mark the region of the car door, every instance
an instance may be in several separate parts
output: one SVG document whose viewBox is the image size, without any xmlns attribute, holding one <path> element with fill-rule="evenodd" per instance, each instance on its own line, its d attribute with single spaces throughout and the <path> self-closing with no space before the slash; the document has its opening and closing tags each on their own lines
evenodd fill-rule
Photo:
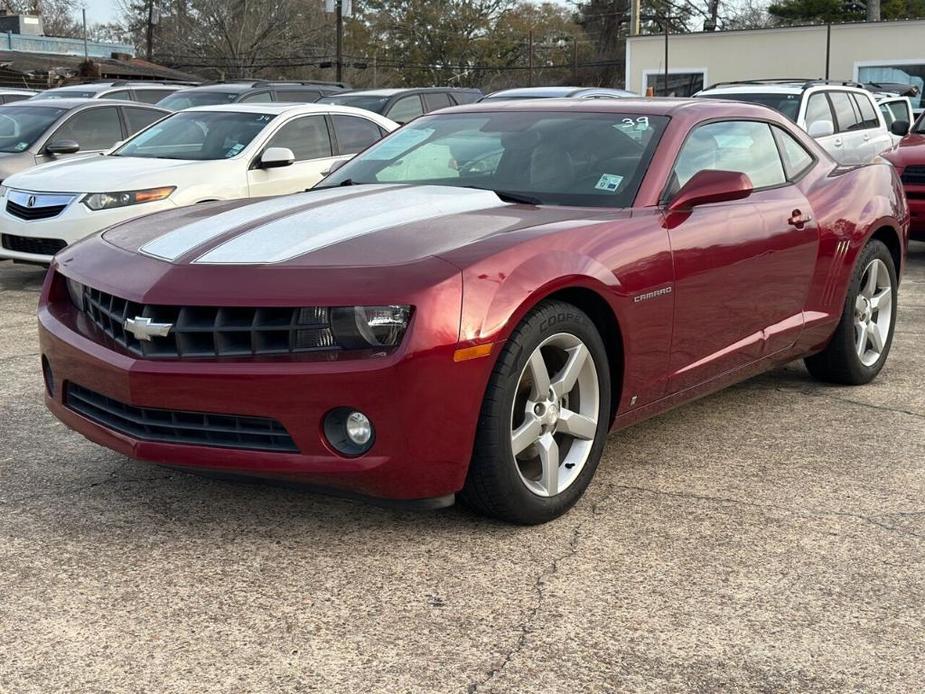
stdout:
<svg viewBox="0 0 925 694">
<path fill-rule="evenodd" d="M 856 101 L 849 92 L 833 90 L 828 93 L 835 119 L 836 137 L 841 140 L 839 162 L 852 165 L 867 163 L 874 157 L 873 146 L 870 141 L 870 134 L 862 125 L 861 117 Z"/>
<path fill-rule="evenodd" d="M 803 312 L 816 260 L 818 233 L 809 204 L 796 182 L 814 164 L 812 156 L 785 131 L 762 121 L 736 120 L 702 124 L 691 133 L 679 153 L 666 200 L 696 173 L 706 169 L 740 171 L 748 175 L 755 189 L 748 198 L 736 201 L 699 205 L 679 219 L 666 218 L 675 272 L 675 314 L 670 363 L 669 391 L 677 393 L 793 345 L 802 330 Z M 803 153 L 804 161 L 788 175 L 778 142 L 781 135 Z"/>
<path fill-rule="evenodd" d="M 831 134 L 824 136 L 815 136 L 816 141 L 838 162 L 843 163 L 844 153 L 844 141 L 842 135 L 837 132 L 837 126 L 830 101 L 824 91 L 818 91 L 809 94 L 806 100 L 806 104 L 803 116 L 798 122 L 802 123 L 805 130 L 812 134 L 816 126 L 827 123 L 831 126 Z"/>
<path fill-rule="evenodd" d="M 893 144 L 892 139 L 883 119 L 870 94 L 855 92 L 850 95 L 856 103 L 861 120 L 859 128 L 862 133 L 868 148 L 868 155 L 870 159 L 891 148 Z"/>
<path fill-rule="evenodd" d="M 70 115 L 46 140 L 45 145 L 62 140 L 74 140 L 81 146 L 78 155 L 103 151 L 110 148 L 114 143 L 124 138 L 121 120 L 116 105 L 85 108 Z M 58 155 L 54 156 L 42 154 L 37 158 L 41 161 L 55 161 L 71 155 Z"/>
<path fill-rule="evenodd" d="M 320 181 L 324 174 L 339 157 L 334 155 L 326 117 L 323 115 L 300 116 L 288 121 L 273 134 L 260 152 L 272 147 L 282 147 L 290 149 L 296 158 L 291 166 L 267 169 L 259 168 L 259 155 L 248 172 L 248 186 L 251 197 L 287 194 L 306 190 Z"/>
<path fill-rule="evenodd" d="M 915 120 L 912 110 L 910 100 L 906 97 L 893 97 L 880 99 L 878 105 L 881 115 L 890 134 L 891 140 L 893 145 L 897 144 L 903 139 L 904 135 L 897 135 L 892 133 L 891 128 L 893 124 L 898 121 L 905 121 L 910 127 Z"/>
</svg>

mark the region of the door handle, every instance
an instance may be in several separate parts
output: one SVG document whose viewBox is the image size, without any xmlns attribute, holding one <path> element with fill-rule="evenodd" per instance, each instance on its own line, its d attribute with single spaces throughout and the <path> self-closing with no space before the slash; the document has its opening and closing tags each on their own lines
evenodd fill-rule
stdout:
<svg viewBox="0 0 925 694">
<path fill-rule="evenodd" d="M 812 216 L 804 216 L 799 209 L 794 209 L 787 221 L 791 225 L 801 230 L 807 223 L 812 222 Z"/>
<path fill-rule="evenodd" d="M 842 146 L 842 138 L 838 137 L 834 139 L 833 144 L 838 147 Z"/>
<path fill-rule="evenodd" d="M 870 134 L 868 133 L 864 133 L 863 138 L 865 141 L 869 141 L 870 139 Z"/>
</svg>

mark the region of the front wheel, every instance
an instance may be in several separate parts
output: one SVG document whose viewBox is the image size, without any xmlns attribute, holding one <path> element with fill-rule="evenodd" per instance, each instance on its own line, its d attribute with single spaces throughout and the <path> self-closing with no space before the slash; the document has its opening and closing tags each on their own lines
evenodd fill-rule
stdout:
<svg viewBox="0 0 925 694">
<path fill-rule="evenodd" d="M 492 374 L 481 411 L 474 452 L 461 500 L 484 514 L 510 522 L 525 524 L 541 524 L 562 515 L 579 499 L 590 482 L 600 459 L 610 421 L 610 376 L 604 343 L 588 315 L 570 304 L 550 300 L 531 311 L 507 341 Z"/>
<path fill-rule="evenodd" d="M 805 362 L 810 373 L 819 380 L 848 385 L 861 385 L 872 381 L 882 368 L 890 351 L 895 323 L 898 285 L 895 266 L 890 252 L 882 242 L 873 239 L 861 252 L 849 288 L 841 320 L 828 346 L 820 353 L 807 358 Z"/>
</svg>

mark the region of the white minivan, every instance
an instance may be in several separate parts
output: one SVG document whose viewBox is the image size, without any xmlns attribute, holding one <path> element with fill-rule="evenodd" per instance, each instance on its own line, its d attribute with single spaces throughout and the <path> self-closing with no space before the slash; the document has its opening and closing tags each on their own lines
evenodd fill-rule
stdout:
<svg viewBox="0 0 925 694">
<path fill-rule="evenodd" d="M 893 148 L 894 141 L 873 96 L 869 91 L 854 83 L 819 80 L 757 80 L 744 82 L 718 83 L 694 95 L 699 98 L 726 99 L 756 103 L 774 108 L 798 124 L 840 163 L 850 165 L 867 163 L 883 152 Z"/>
</svg>

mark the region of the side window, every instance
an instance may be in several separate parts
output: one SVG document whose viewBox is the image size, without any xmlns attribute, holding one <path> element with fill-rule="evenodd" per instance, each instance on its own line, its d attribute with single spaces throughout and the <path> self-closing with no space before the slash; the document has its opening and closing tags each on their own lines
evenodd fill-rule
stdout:
<svg viewBox="0 0 925 694">
<path fill-rule="evenodd" d="M 268 91 L 259 92 L 246 96 L 239 101 L 242 103 L 265 103 L 273 101 Z"/>
<path fill-rule="evenodd" d="M 816 92 L 810 96 L 807 105 L 805 117 L 806 128 L 808 131 L 814 123 L 821 121 L 828 121 L 833 124 L 833 128 L 837 128 L 828 99 L 823 93 Z"/>
<path fill-rule="evenodd" d="M 137 88 L 134 90 L 135 96 L 135 100 L 144 103 L 154 104 L 172 93 L 176 90 L 164 89 Z"/>
<path fill-rule="evenodd" d="M 319 115 L 299 118 L 284 125 L 271 139 L 266 147 L 285 147 L 293 151 L 296 161 L 303 161 L 333 156 L 330 138 L 324 116 Z"/>
<path fill-rule="evenodd" d="M 2 103 L 9 103 L 29 99 L 31 95 L 17 94 L 8 94 L 3 97 Z"/>
<path fill-rule="evenodd" d="M 361 151 L 378 140 L 382 137 L 380 128 L 374 123 L 368 119 L 352 116 L 334 115 L 332 119 L 340 154 L 353 154 Z"/>
<path fill-rule="evenodd" d="M 814 159 L 798 141 L 782 129 L 773 126 L 772 130 L 778 145 L 787 178 L 792 181 L 798 178 L 813 165 Z"/>
<path fill-rule="evenodd" d="M 704 170 L 722 170 L 742 172 L 748 176 L 756 189 L 786 183 L 782 162 L 769 125 L 765 123 L 750 121 L 727 121 L 707 124 L 696 128 L 684 143 L 675 166 L 672 183 L 672 193 L 682 186 L 697 173 Z"/>
<path fill-rule="evenodd" d="M 126 89 L 127 90 L 119 90 L 106 93 L 102 98 L 123 100 L 132 101 L 132 96 L 131 91 Z"/>
<path fill-rule="evenodd" d="M 905 121 L 911 124 L 915 120 L 910 111 L 908 103 L 905 101 L 893 101 L 886 104 L 887 109 L 892 117 L 887 119 L 887 124 L 899 120 Z"/>
<path fill-rule="evenodd" d="M 850 95 L 845 92 L 830 92 L 829 95 L 835 115 L 836 121 L 836 132 L 844 132 L 854 130 L 860 128 L 860 118 L 853 101 Z"/>
<path fill-rule="evenodd" d="M 123 138 L 121 123 L 116 106 L 92 108 L 81 111 L 71 117 L 55 132 L 49 141 L 64 140 L 73 140 L 79 143 L 81 150 L 88 151 L 105 149 Z"/>
<path fill-rule="evenodd" d="M 860 128 L 865 129 L 875 128 L 879 127 L 879 120 L 874 106 L 871 100 L 868 96 L 860 94 L 851 94 L 856 101 L 861 117 L 861 123 Z"/>
<path fill-rule="evenodd" d="M 321 96 L 320 92 L 313 90 L 285 89 L 287 90 L 276 90 L 277 101 L 283 102 L 304 103 L 311 103 L 317 101 Z"/>
<path fill-rule="evenodd" d="M 167 114 L 151 109 L 126 107 L 122 109 L 126 119 L 128 130 L 128 134 L 132 135 L 165 116 Z"/>
<path fill-rule="evenodd" d="M 418 95 L 414 95 L 401 98 L 395 102 L 385 115 L 392 120 L 400 124 L 404 124 L 423 114 L 423 110 L 421 100 Z"/>
<path fill-rule="evenodd" d="M 454 104 L 447 93 L 428 93 L 423 95 L 425 105 L 428 112 L 448 107 Z"/>
<path fill-rule="evenodd" d="M 480 93 L 472 91 L 460 91 L 458 92 L 454 92 L 450 95 L 456 104 L 464 104 L 475 103 L 481 97 Z"/>
</svg>

